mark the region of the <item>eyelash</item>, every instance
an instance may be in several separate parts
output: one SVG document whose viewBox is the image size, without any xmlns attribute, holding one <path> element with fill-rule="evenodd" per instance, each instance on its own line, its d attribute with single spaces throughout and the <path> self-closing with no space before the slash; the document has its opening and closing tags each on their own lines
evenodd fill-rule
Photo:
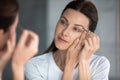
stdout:
<svg viewBox="0 0 120 80">
<path fill-rule="evenodd" d="M 65 20 L 62 20 L 61 18 L 60 22 L 62 25 L 67 26 L 68 26 L 68 25 Z"/>
<path fill-rule="evenodd" d="M 81 30 L 76 27 L 74 27 L 73 30 L 77 32 L 81 32 Z"/>
</svg>

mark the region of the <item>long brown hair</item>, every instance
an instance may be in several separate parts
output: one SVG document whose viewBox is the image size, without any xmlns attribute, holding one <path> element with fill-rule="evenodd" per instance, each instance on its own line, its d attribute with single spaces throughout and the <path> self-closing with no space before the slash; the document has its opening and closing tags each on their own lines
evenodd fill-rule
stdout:
<svg viewBox="0 0 120 80">
<path fill-rule="evenodd" d="M 6 32 L 8 29 L 13 23 L 17 14 L 18 14 L 19 8 L 19 6 L 17 0 L 0 0 L 0 29 L 2 29 Z"/>
<path fill-rule="evenodd" d="M 66 6 L 63 11 L 61 15 L 63 15 L 64 12 L 68 9 L 72 9 L 78 11 L 82 13 L 90 19 L 89 31 L 90 30 L 92 32 L 94 32 L 96 28 L 98 21 L 98 14 L 97 10 L 95 6 L 92 2 L 85 0 L 76 0 L 72 1 L 66 5 Z M 53 40 L 51 44 L 47 50 L 46 49 L 45 53 L 52 52 L 56 52 L 54 51 L 58 50 L 55 45 L 54 40 Z"/>
</svg>

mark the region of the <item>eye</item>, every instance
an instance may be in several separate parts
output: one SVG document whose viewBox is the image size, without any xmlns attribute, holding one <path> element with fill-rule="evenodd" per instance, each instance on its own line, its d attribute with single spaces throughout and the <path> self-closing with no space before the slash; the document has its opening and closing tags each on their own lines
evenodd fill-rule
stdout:
<svg viewBox="0 0 120 80">
<path fill-rule="evenodd" d="M 64 19 L 60 19 L 60 23 L 64 26 L 67 26 L 68 24 Z"/>
<path fill-rule="evenodd" d="M 77 27 L 74 27 L 73 30 L 77 32 L 82 32 L 84 30 Z"/>
</svg>

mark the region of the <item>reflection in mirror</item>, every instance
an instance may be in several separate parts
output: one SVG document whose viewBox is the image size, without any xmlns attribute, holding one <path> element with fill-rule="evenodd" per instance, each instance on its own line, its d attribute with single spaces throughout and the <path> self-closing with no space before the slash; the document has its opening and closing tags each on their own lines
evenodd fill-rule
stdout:
<svg viewBox="0 0 120 80">
<path fill-rule="evenodd" d="M 120 22 L 118 18 L 120 17 L 118 17 L 120 14 L 119 10 L 120 8 L 120 0 L 92 0 L 90 0 L 94 2 L 98 9 L 99 15 L 99 19 L 98 26 L 96 32 L 100 37 L 101 41 L 101 46 L 100 50 L 95 54 L 102 55 L 106 56 L 109 60 L 111 65 L 109 78 L 111 79 L 109 80 L 120 80 L 120 51 L 119 53 L 120 47 L 119 48 L 120 44 L 120 27 L 119 22 Z M 48 6 L 48 10 L 47 17 L 48 15 L 47 22 L 47 28 L 48 26 L 47 31 L 48 38 L 47 45 L 49 45 L 50 44 L 53 37 L 53 32 L 54 34 L 53 30 L 55 27 L 56 23 L 59 18 L 61 12 L 64 7 L 70 0 L 61 0 L 59 1 L 57 0 L 47 1 Z M 58 6 L 56 8 L 54 5 L 54 4 Z M 59 17 L 58 15 L 59 13 Z M 54 12 L 56 13 L 53 13 Z"/>
</svg>

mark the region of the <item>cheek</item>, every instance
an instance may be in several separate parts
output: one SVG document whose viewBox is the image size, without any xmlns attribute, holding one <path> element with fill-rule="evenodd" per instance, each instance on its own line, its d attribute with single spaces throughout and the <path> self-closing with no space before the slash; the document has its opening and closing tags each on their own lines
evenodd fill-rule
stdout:
<svg viewBox="0 0 120 80">
<path fill-rule="evenodd" d="M 60 28 L 61 26 L 57 24 L 55 31 L 55 36 L 61 33 L 62 32 L 62 28 Z"/>
<path fill-rule="evenodd" d="M 70 40 L 70 44 L 72 44 L 76 39 L 80 39 L 80 34 L 71 34 Z"/>
</svg>

